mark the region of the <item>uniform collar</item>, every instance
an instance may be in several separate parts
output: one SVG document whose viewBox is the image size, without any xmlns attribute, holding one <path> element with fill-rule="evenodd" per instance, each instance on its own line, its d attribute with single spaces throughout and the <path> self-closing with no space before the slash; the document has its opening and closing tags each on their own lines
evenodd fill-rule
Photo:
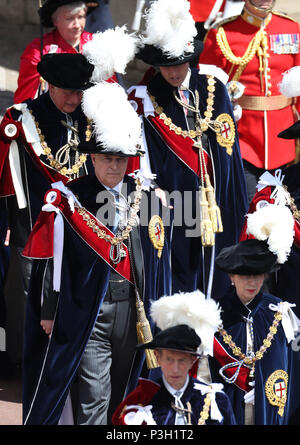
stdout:
<svg viewBox="0 0 300 445">
<path fill-rule="evenodd" d="M 245 21 L 251 25 L 252 25 L 259 28 L 263 26 L 265 26 L 270 22 L 272 17 L 272 13 L 271 12 L 266 16 L 268 17 L 262 18 L 257 16 L 253 13 L 249 11 L 245 6 L 244 8 L 241 15 L 241 16 L 243 19 Z"/>
</svg>

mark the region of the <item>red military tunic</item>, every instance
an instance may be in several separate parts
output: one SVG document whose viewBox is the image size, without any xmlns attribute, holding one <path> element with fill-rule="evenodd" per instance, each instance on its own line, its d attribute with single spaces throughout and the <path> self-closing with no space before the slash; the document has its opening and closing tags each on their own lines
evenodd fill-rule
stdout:
<svg viewBox="0 0 300 445">
<path fill-rule="evenodd" d="M 41 58 L 40 53 L 40 38 L 35 38 L 26 48 L 21 57 L 20 64 L 18 82 L 18 87 L 14 95 L 14 103 L 21 103 L 28 99 L 33 99 L 37 96 L 37 92 L 40 85 L 40 76 L 37 70 L 37 65 Z M 78 51 L 64 40 L 56 29 L 43 35 L 43 55 L 50 53 L 75 53 Z M 79 50 L 81 53 L 83 45 L 92 39 L 92 34 L 88 32 L 83 32 L 80 39 Z"/>
<path fill-rule="evenodd" d="M 257 52 L 246 65 L 240 76 L 237 80 L 245 86 L 244 95 L 238 100 L 243 109 L 242 116 L 238 123 L 238 128 L 242 158 L 256 167 L 271 170 L 293 161 L 295 157 L 295 142 L 277 138 L 278 133 L 294 123 L 296 119 L 295 110 L 300 110 L 298 99 L 288 99 L 281 95 L 278 86 L 282 79 L 282 74 L 294 66 L 300 65 L 299 46 L 299 24 L 285 15 L 272 11 L 265 22 L 265 57 L 261 48 L 262 58 L 258 57 Z M 204 50 L 200 57 L 200 63 L 213 64 L 222 68 L 229 76 L 230 82 L 239 67 L 231 62 L 227 54 L 243 58 L 249 45 L 261 27 L 261 20 L 244 10 L 241 15 L 225 21 L 207 33 Z M 222 44 L 218 45 L 217 36 L 221 36 L 220 27 L 224 29 L 226 38 L 229 46 L 225 45 L 221 51 Z M 262 67 L 261 76 L 259 69 L 260 65 Z"/>
</svg>

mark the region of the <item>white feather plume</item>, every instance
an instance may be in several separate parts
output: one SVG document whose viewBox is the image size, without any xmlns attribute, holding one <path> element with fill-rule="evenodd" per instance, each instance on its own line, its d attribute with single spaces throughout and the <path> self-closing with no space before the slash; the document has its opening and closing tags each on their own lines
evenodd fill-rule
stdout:
<svg viewBox="0 0 300 445">
<path fill-rule="evenodd" d="M 283 95 L 290 98 L 300 96 L 300 66 L 295 66 L 289 70 L 284 73 L 283 72 L 283 77 L 281 82 L 278 85 L 279 90 L 281 93 Z"/>
<path fill-rule="evenodd" d="M 145 13 L 146 27 L 144 35 L 141 39 L 144 44 L 153 45 L 160 48 L 169 58 L 176 58 L 188 53 L 193 52 L 194 48 L 192 43 L 197 33 L 194 20 L 189 11 L 191 3 L 187 0 L 157 0 L 151 4 L 151 8 Z"/>
<path fill-rule="evenodd" d="M 201 339 L 200 352 L 207 354 L 212 354 L 213 348 L 213 340 L 214 334 L 222 323 L 219 306 L 213 299 L 206 299 L 204 294 L 198 290 L 188 293 L 177 293 L 170 296 L 164 296 L 151 304 L 151 316 L 157 327 L 163 330 L 181 324 L 185 324 L 193 328 Z"/>
<path fill-rule="evenodd" d="M 287 259 L 293 243 L 294 237 L 294 218 L 289 208 L 285 206 L 273 204 L 269 204 L 256 210 L 254 213 L 247 215 L 247 233 L 253 235 L 258 240 L 266 241 L 270 251 L 276 255 L 278 259 L 277 260 L 279 264 L 283 264 Z"/>
<path fill-rule="evenodd" d="M 114 29 L 109 29 L 103 32 L 95 33 L 92 40 L 91 40 L 84 45 L 82 52 L 89 62 L 95 66 L 91 80 L 91 82 L 95 83 L 100 81 L 109 79 L 115 73 L 125 74 L 126 68 L 129 62 L 134 58 L 137 51 L 139 41 L 135 34 L 128 34 L 125 25 Z"/>
<path fill-rule="evenodd" d="M 141 121 L 139 117 L 128 100 L 125 90 L 119 84 L 115 83 L 100 82 L 84 92 L 82 103 L 82 108 L 87 118 L 93 122 L 93 131 L 97 142 L 110 151 L 123 151 L 124 154 L 132 154 L 136 153 L 137 146 L 141 144 Z"/>
</svg>

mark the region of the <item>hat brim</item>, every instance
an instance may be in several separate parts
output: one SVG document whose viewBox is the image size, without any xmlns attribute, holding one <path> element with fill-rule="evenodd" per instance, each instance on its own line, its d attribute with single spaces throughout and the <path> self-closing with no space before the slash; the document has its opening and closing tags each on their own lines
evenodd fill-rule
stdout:
<svg viewBox="0 0 300 445">
<path fill-rule="evenodd" d="M 150 342 L 148 343 L 143 344 L 139 344 L 135 347 L 138 349 L 143 349 L 162 350 L 168 350 L 176 352 L 185 353 L 193 355 L 197 357 L 201 357 L 203 354 L 193 350 L 182 349 L 170 346 L 155 346 L 155 344 L 151 344 L 154 342 Z"/>
<path fill-rule="evenodd" d="M 195 39 L 193 43 L 194 45 L 194 51 L 191 53 L 187 53 L 179 57 L 175 58 L 171 58 L 166 55 L 161 49 L 153 45 L 146 45 L 140 49 L 136 56 L 140 60 L 149 65 L 158 67 L 163 66 L 173 66 L 180 65 L 186 63 L 190 63 L 198 59 L 202 51 L 204 46 L 202 41 Z"/>
<path fill-rule="evenodd" d="M 128 158 L 133 157 L 140 156 L 143 154 L 141 150 L 137 150 L 137 152 L 132 154 L 124 153 L 123 151 L 119 150 L 120 151 L 110 150 L 100 145 L 102 144 L 97 144 L 95 140 L 93 139 L 89 141 L 81 141 L 78 145 L 77 150 L 79 153 L 88 154 L 96 154 L 113 155 L 121 157 L 126 157 Z"/>
<path fill-rule="evenodd" d="M 78 0 L 68 0 L 52 1 L 52 2 L 48 0 L 38 11 L 38 12 L 40 16 L 41 23 L 44 27 L 49 28 L 54 27 L 51 16 L 55 11 L 57 9 L 62 6 L 73 3 L 78 2 Z M 98 0 L 87 1 L 83 0 L 86 4 L 88 8 L 87 12 L 87 16 L 89 14 L 96 9 L 99 5 L 99 4 Z"/>
<path fill-rule="evenodd" d="M 287 139 L 295 139 L 300 138 L 300 120 L 299 120 L 292 125 L 278 134 L 279 139 L 280 138 Z"/>
<path fill-rule="evenodd" d="M 272 273 L 278 270 L 280 267 L 277 261 L 277 257 L 268 248 L 267 243 L 254 239 L 248 239 L 235 245 L 223 248 L 216 258 L 215 262 L 217 267 L 224 272 L 229 274 L 248 275 L 258 275 L 268 273 Z"/>
</svg>

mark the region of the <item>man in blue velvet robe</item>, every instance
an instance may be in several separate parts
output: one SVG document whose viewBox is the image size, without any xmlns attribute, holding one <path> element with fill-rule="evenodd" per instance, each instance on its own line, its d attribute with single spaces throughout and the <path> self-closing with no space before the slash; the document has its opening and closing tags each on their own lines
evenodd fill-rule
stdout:
<svg viewBox="0 0 300 445">
<path fill-rule="evenodd" d="M 24 394 L 23 407 L 25 424 L 52 424 L 65 423 L 65 414 L 70 400 L 68 396 L 72 387 L 74 415 L 73 421 L 77 424 L 106 424 L 110 422 L 110 416 L 125 394 L 134 387 L 143 367 L 144 357 L 143 352 L 135 353 L 136 342 L 147 342 L 151 340 L 151 332 L 147 325 L 143 310 L 148 314 L 149 302 L 170 291 L 169 255 L 168 251 L 169 235 L 159 215 L 160 207 L 157 196 L 147 201 L 153 213 L 142 215 L 146 208 L 142 201 L 145 196 L 137 179 L 124 176 L 129 156 L 137 154 L 139 120 L 129 103 L 123 89 L 117 84 L 99 86 L 117 93 L 118 115 L 115 110 L 116 103 L 111 100 L 103 102 L 106 111 L 97 108 L 97 117 L 106 117 L 111 109 L 114 119 L 109 115 L 107 120 L 114 131 L 116 123 L 126 115 L 126 126 L 118 129 L 119 144 L 117 148 L 112 145 L 107 146 L 107 140 L 114 139 L 115 131 L 107 137 L 108 128 L 104 124 L 105 149 L 102 140 L 93 136 L 90 141 L 79 144 L 78 149 L 81 153 L 90 153 L 95 173 L 78 179 L 68 184 L 68 189 L 57 182 L 45 197 L 46 204 L 35 226 L 23 253 L 27 257 L 40 259 L 34 262 L 26 321 L 24 356 Z M 60 218 L 53 218 L 56 213 L 63 215 L 64 227 L 57 228 Z M 101 96 L 98 90 L 92 93 L 92 98 Z M 98 120 L 96 131 L 103 130 Z M 125 146 L 128 141 L 130 150 Z"/>
<path fill-rule="evenodd" d="M 172 38 L 176 39 L 181 31 L 175 28 L 165 43 L 149 31 L 146 24 L 145 39 L 153 42 L 143 46 L 136 57 L 149 65 L 158 69 L 157 73 L 151 67 L 139 85 L 133 86 L 128 90 L 130 99 L 143 119 L 144 141 L 146 156 L 140 163 L 132 164 L 132 169 L 141 168 L 149 179 L 156 175 L 153 186 L 167 191 L 174 209 L 174 224 L 172 248 L 172 256 L 173 292 L 201 289 L 205 293 L 219 299 L 230 285 L 226 275 L 219 271 L 214 270 L 214 258 L 223 246 L 237 242 L 247 207 L 246 189 L 236 127 L 229 98 L 224 84 L 218 78 L 218 72 L 204 66 L 200 70 L 190 67 L 190 62 L 197 59 L 202 49 L 202 42 L 193 39 L 187 43 L 179 55 L 173 57 L 169 54 Z M 205 179 L 206 172 L 213 188 L 216 204 L 219 208 L 223 227 L 214 229 L 209 241 L 204 240 L 206 232 L 203 228 L 207 221 L 205 214 L 207 203 L 200 192 L 211 187 Z M 158 3 L 164 9 L 163 1 L 153 2 L 153 9 L 158 7 Z M 172 20 L 165 25 L 166 29 L 172 29 Z M 152 12 L 152 20 L 158 19 Z M 169 17 L 163 16 L 166 21 Z"/>
<path fill-rule="evenodd" d="M 20 366 L 22 358 L 22 350 L 24 307 L 27 295 L 32 263 L 21 256 L 21 252 L 31 231 L 42 206 L 44 195 L 52 183 L 61 180 L 65 183 L 69 180 L 92 171 L 90 159 L 83 155 L 80 160 L 75 148 L 80 140 L 84 140 L 87 127 L 87 120 L 81 109 L 82 89 L 88 84 L 93 68 L 81 54 L 49 54 L 38 64 L 40 75 L 50 83 L 49 91 L 36 99 L 17 104 L 7 110 L 1 123 L 0 132 L 0 197 L 7 205 L 10 250 L 11 254 L 6 286 L 7 322 L 7 345 L 10 358 L 14 365 Z M 64 146 L 64 151 L 59 158 L 58 153 Z"/>
</svg>

